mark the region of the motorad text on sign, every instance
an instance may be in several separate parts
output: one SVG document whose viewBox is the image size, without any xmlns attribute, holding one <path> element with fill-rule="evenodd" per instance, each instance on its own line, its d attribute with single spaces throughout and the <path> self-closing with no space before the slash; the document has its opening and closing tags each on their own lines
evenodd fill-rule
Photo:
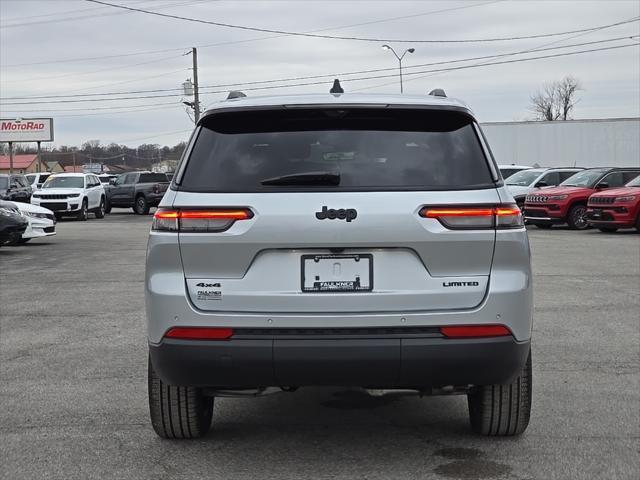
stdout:
<svg viewBox="0 0 640 480">
<path fill-rule="evenodd" d="M 53 141 L 53 118 L 23 118 L 21 119 L 0 119 L 0 142 L 26 142 Z"/>
</svg>

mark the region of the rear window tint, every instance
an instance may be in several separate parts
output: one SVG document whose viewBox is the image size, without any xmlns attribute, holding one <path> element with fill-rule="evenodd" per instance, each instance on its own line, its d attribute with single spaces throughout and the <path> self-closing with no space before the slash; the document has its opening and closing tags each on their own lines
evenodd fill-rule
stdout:
<svg viewBox="0 0 640 480">
<path fill-rule="evenodd" d="M 220 113 L 205 119 L 179 182 L 182 190 L 214 192 L 256 192 L 315 190 L 388 190 L 408 189 L 423 190 L 482 188 L 493 185 L 488 164 L 473 126 L 473 120 L 465 114 L 453 111 L 382 109 L 282 109 L 262 111 Z M 277 177 L 312 172 L 327 172 L 340 175 L 339 185 L 262 185 L 262 181 Z"/>
<path fill-rule="evenodd" d="M 161 173 L 144 173 L 140 175 L 138 183 L 149 183 L 164 182 L 168 182 L 168 179 L 166 175 Z"/>
</svg>

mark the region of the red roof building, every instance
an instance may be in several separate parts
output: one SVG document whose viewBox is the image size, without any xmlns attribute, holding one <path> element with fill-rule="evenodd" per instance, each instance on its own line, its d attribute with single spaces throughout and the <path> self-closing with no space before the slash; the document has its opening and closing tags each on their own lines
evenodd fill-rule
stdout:
<svg viewBox="0 0 640 480">
<path fill-rule="evenodd" d="M 19 154 L 13 156 L 13 173 L 32 173 L 40 171 L 47 171 L 47 165 L 41 161 L 39 163 L 36 154 Z M 0 173 L 9 173 L 10 169 L 10 155 L 0 155 Z"/>
</svg>

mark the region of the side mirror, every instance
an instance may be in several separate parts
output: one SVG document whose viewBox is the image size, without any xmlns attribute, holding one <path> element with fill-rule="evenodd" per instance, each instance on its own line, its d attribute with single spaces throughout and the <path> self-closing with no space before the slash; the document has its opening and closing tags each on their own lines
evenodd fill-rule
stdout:
<svg viewBox="0 0 640 480">
<path fill-rule="evenodd" d="M 609 183 L 607 182 L 601 182 L 596 185 L 597 190 L 598 189 L 604 189 L 609 188 Z"/>
<path fill-rule="evenodd" d="M 540 182 L 536 183 L 535 187 L 540 188 L 549 186 L 547 182 L 543 181 L 538 181 Z"/>
</svg>

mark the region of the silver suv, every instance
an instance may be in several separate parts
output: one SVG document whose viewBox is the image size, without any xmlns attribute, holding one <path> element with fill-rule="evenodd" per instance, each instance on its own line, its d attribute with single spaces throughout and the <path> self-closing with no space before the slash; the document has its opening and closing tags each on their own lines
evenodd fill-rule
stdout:
<svg viewBox="0 0 640 480">
<path fill-rule="evenodd" d="M 152 425 L 160 437 L 189 438 L 202 436 L 210 429 L 215 396 L 256 395 L 314 385 L 361 387 L 377 394 L 400 390 L 424 394 L 467 394 L 472 431 L 485 435 L 500 436 L 521 434 L 528 425 L 531 402 L 532 285 L 529 244 L 520 211 L 505 186 L 481 130 L 468 107 L 438 91 L 430 96 L 338 94 L 229 99 L 211 107 L 198 122 L 172 183 L 155 214 L 148 244 L 146 271 L 146 303 L 149 349 L 149 396 Z"/>
</svg>

